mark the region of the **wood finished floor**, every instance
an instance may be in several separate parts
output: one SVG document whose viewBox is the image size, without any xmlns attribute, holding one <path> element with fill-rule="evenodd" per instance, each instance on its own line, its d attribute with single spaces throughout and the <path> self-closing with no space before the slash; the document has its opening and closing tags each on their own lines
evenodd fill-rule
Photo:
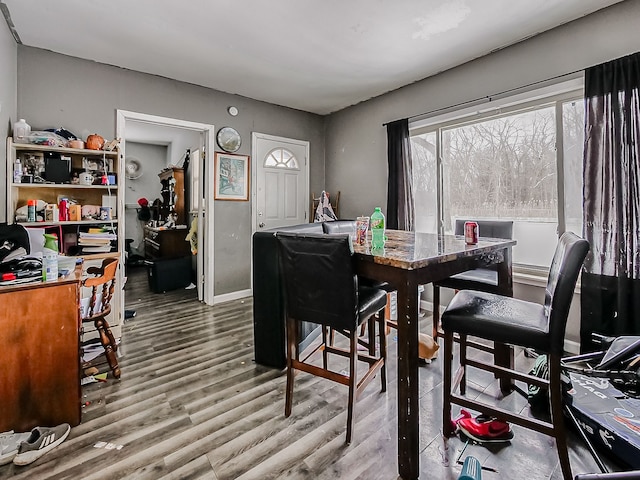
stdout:
<svg viewBox="0 0 640 480">
<path fill-rule="evenodd" d="M 353 444 L 345 446 L 347 388 L 303 373 L 296 377 L 292 417 L 284 418 L 285 373 L 256 365 L 253 361 L 252 300 L 248 298 L 210 307 L 198 304 L 194 289 L 155 294 L 148 292 L 144 270 L 132 270 L 126 289 L 127 307 L 137 310 L 137 317 L 126 321 L 120 355 L 122 379 L 83 386 L 83 401 L 91 403 L 83 409 L 82 423 L 73 429 L 65 442 L 28 467 L 0 466 L 0 478 L 105 480 L 110 479 L 162 480 L 203 479 L 215 480 L 286 479 L 334 479 L 389 480 L 397 478 L 396 333 L 389 334 L 388 391 L 381 394 L 379 381 L 372 382 L 356 405 L 356 421 Z M 441 437 L 441 361 L 420 367 L 420 479 L 457 479 L 461 469 L 455 460 L 464 444 L 459 438 L 449 439 L 446 450 Z M 472 444 L 464 451 L 500 473 L 483 472 L 483 479 L 561 479 L 554 443 L 550 438 L 514 426 L 515 438 L 510 444 L 490 449 Z M 515 393 L 502 399 L 493 377 L 473 372 L 467 394 L 493 397 L 496 403 L 519 409 L 528 408 L 525 400 Z M 574 474 L 599 471 L 586 450 L 573 435 L 570 453 Z M 100 441 L 123 446 L 119 449 L 95 448 Z M 428 331 L 430 320 L 426 319 L 424 331 Z"/>
</svg>

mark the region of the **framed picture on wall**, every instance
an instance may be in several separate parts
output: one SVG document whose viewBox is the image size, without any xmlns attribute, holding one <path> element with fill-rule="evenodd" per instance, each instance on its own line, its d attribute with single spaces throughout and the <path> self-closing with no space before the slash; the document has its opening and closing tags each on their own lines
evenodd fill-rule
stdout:
<svg viewBox="0 0 640 480">
<path fill-rule="evenodd" d="M 221 200 L 244 201 L 249 201 L 250 156 L 244 155 L 240 155 L 221 152 L 215 152 L 215 158 L 214 187 L 214 200 Z"/>
</svg>

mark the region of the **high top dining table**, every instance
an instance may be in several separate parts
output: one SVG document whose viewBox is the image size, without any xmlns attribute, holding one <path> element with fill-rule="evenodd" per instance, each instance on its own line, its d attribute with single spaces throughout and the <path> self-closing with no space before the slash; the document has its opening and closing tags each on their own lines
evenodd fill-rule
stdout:
<svg viewBox="0 0 640 480">
<path fill-rule="evenodd" d="M 366 246 L 354 245 L 357 274 L 365 277 L 387 282 L 398 291 L 398 312 L 397 352 L 398 360 L 398 465 L 400 477 L 405 480 L 413 480 L 419 478 L 419 448 L 418 365 L 418 287 L 487 264 L 497 264 L 499 288 L 502 294 L 512 296 L 512 272 L 511 247 L 517 243 L 513 240 L 479 238 L 477 245 L 466 245 L 463 237 L 458 236 L 386 230 L 387 241 L 384 249 L 370 250 L 370 240 Z M 502 365 L 513 365 L 512 352 L 506 345 L 496 354 L 495 363 Z M 510 384 L 501 378 L 501 388 L 508 391 Z"/>
</svg>

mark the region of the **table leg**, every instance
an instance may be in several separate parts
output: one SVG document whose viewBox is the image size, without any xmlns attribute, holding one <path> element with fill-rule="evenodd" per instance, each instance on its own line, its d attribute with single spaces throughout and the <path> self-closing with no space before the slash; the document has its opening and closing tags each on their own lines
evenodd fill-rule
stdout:
<svg viewBox="0 0 640 480">
<path fill-rule="evenodd" d="M 419 477 L 419 439 L 418 380 L 418 283 L 410 280 L 398 287 L 398 340 L 397 344 L 398 360 L 398 463 L 400 477 L 405 480 L 413 480 Z"/>
</svg>

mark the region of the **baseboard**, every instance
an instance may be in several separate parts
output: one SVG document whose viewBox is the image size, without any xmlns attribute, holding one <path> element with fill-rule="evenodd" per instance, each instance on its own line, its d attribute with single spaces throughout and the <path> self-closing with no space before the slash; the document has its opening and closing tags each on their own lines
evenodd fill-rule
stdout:
<svg viewBox="0 0 640 480">
<path fill-rule="evenodd" d="M 214 296 L 214 305 L 243 298 L 252 296 L 252 289 L 247 289 Z"/>
</svg>

